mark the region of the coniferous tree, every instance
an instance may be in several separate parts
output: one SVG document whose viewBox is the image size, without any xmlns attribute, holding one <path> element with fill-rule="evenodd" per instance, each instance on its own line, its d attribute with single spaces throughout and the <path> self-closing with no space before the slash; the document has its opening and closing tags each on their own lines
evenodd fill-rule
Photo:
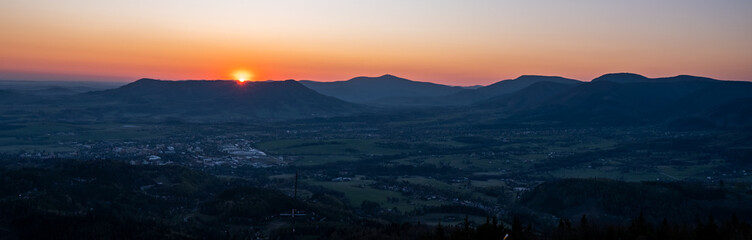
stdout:
<svg viewBox="0 0 752 240">
<path fill-rule="evenodd" d="M 472 230 L 470 226 L 469 219 L 468 215 L 466 215 L 464 219 L 463 224 L 462 233 L 463 239 L 472 239 L 471 236 Z"/>
<path fill-rule="evenodd" d="M 490 221 L 490 217 L 487 217 L 485 223 L 477 227 L 475 235 L 477 240 L 478 239 L 493 239 L 494 237 L 494 230 L 495 226 L 492 225 Z"/>
<path fill-rule="evenodd" d="M 515 216 L 513 217 L 512 226 L 512 231 L 511 235 L 515 238 L 513 239 L 520 239 L 521 236 L 522 238 L 522 231 L 523 231 L 521 222 L 517 216 Z"/>
<path fill-rule="evenodd" d="M 638 217 L 632 221 L 632 222 L 629 228 L 629 238 L 633 239 L 644 238 L 650 238 L 652 233 L 652 226 L 647 221 L 644 216 L 643 211 L 640 211 L 640 213 Z"/>
<path fill-rule="evenodd" d="M 657 229 L 656 234 L 656 238 L 659 239 L 667 239 L 669 238 L 669 234 L 671 230 L 667 219 L 665 218 L 664 217 L 661 223 Z"/>
<path fill-rule="evenodd" d="M 441 222 L 439 222 L 436 228 L 436 238 L 434 239 L 440 240 L 445 239 L 445 233 L 444 229 L 441 224 Z"/>
<path fill-rule="evenodd" d="M 708 220 L 708 222 L 705 226 L 705 228 L 703 232 L 704 236 L 703 240 L 704 239 L 718 239 L 718 225 L 716 224 L 714 219 L 712 215 L 709 215 Z"/>
<path fill-rule="evenodd" d="M 571 239 L 572 237 L 572 231 L 570 221 L 564 218 L 560 218 L 557 228 L 554 233 L 554 239 L 561 240 Z"/>
<path fill-rule="evenodd" d="M 581 218 L 579 231 L 580 233 L 580 239 L 585 240 L 590 240 L 592 235 L 591 232 L 586 215 L 583 214 Z"/>
</svg>

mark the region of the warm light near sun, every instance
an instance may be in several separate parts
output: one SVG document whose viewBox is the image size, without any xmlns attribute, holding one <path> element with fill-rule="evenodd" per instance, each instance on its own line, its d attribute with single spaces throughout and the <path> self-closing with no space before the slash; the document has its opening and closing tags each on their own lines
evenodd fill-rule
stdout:
<svg viewBox="0 0 752 240">
<path fill-rule="evenodd" d="M 253 75 L 251 72 L 244 70 L 238 70 L 233 73 L 233 77 L 240 82 L 243 82 L 252 80 Z"/>
</svg>

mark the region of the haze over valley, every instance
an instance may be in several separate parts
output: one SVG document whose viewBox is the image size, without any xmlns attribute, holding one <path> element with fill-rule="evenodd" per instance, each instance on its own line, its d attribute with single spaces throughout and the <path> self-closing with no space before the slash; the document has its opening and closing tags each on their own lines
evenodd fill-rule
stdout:
<svg viewBox="0 0 752 240">
<path fill-rule="evenodd" d="M 40 211 L 35 202 L 48 202 L 34 218 L 5 218 L 13 225 L 20 221 L 50 224 L 52 232 L 85 237 L 92 232 L 69 232 L 59 221 L 113 228 L 101 234 L 142 229 L 146 219 L 166 219 L 131 237 L 164 235 L 161 231 L 171 229 L 187 236 L 221 236 L 225 230 L 236 236 L 293 237 L 283 229 L 294 227 L 279 214 L 293 208 L 312 214 L 295 225 L 299 235 L 320 235 L 313 230 L 325 226 L 333 231 L 329 237 L 352 237 L 334 224 L 353 221 L 380 221 L 410 223 L 408 238 L 434 234 L 432 228 L 467 223 L 525 236 L 550 235 L 560 219 L 576 220 L 584 216 L 602 226 L 624 224 L 639 216 L 651 223 L 693 224 L 690 220 L 701 214 L 722 219 L 737 218 L 749 222 L 752 167 L 749 162 L 752 121 L 752 83 L 688 76 L 650 78 L 630 73 L 613 73 L 586 82 L 561 77 L 526 75 L 473 89 L 414 81 L 390 75 L 355 78 L 340 82 L 200 80 L 173 81 L 142 79 L 120 86 L 85 83 L 56 86 L 38 82 L 34 89 L 11 84 L 0 93 L 2 120 L 0 128 L 4 169 L 4 203 L 8 211 Z M 18 237 L 46 237 L 28 228 L 7 224 Z M 503 226 L 521 219 L 537 229 L 524 231 Z M 392 230 L 369 227 L 357 231 L 378 231 L 371 237 L 378 238 Z M 94 213 L 106 222 L 90 223 L 80 217 Z M 128 199 L 114 202 L 118 207 L 104 206 L 118 194 Z M 498 225 L 483 225 L 486 217 L 500 219 Z M 107 223 L 115 215 L 125 223 Z M 104 195 L 97 197 L 82 193 L 95 191 Z M 252 232 L 240 226 L 253 226 Z M 671 234 L 694 234 L 678 231 Z"/>
<path fill-rule="evenodd" d="M 87 0 L 67 1 L 5 0 L 0 1 L 0 174 L 0 239 L 269 239 L 574 240 L 752 239 L 752 30 L 752 1 L 648 0 L 620 1 L 553 0 L 463 1 L 441 0 L 388 1 L 294 0 L 258 1 L 208 1 L 186 0 L 135 1 Z"/>
</svg>

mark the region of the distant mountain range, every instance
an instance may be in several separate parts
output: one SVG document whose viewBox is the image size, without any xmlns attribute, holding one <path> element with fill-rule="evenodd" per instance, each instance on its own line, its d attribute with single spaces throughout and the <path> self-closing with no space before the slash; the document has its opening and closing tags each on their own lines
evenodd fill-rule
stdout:
<svg viewBox="0 0 752 240">
<path fill-rule="evenodd" d="M 679 75 L 674 77 L 656 78 L 648 78 L 644 76 L 638 74 L 630 73 L 609 73 L 611 74 L 606 74 L 592 80 L 591 82 L 605 82 L 624 83 L 647 82 L 698 82 L 717 81 L 717 80 L 709 78 L 686 75 Z"/>
<path fill-rule="evenodd" d="M 514 92 L 538 82 L 553 82 L 573 85 L 581 83 L 580 81 L 558 77 L 526 75 L 515 79 L 505 80 L 486 86 L 462 87 L 442 85 L 433 83 L 413 81 L 391 75 L 384 75 L 380 77 L 358 77 L 347 81 L 327 82 L 300 81 L 306 86 L 325 95 L 336 97 L 343 100 L 352 102 L 379 106 L 402 107 L 459 105 L 466 105 L 493 97 Z"/>
<path fill-rule="evenodd" d="M 546 122 L 559 124 L 602 125 L 681 123 L 725 126 L 751 123 L 752 111 L 748 111 L 752 106 L 752 82 L 721 81 L 709 78 L 684 75 L 660 78 L 651 78 L 631 73 L 613 73 L 604 75 L 587 82 L 562 77 L 527 75 L 474 89 L 461 89 L 443 85 L 414 82 L 389 75 L 376 78 L 356 78 L 349 81 L 329 83 L 307 82 L 315 90 L 347 101 L 357 97 L 357 92 L 366 97 L 353 102 L 372 105 L 403 108 L 430 107 L 453 107 L 486 118 L 480 121 Z M 397 90 L 402 86 L 409 86 L 409 90 Z"/>
<path fill-rule="evenodd" d="M 360 113 L 388 114 L 390 108 L 407 108 L 438 115 L 448 111 L 467 115 L 464 119 L 491 124 L 505 122 L 532 122 L 582 125 L 669 124 L 705 126 L 731 126 L 752 124 L 752 82 L 724 81 L 685 75 L 663 78 L 650 78 L 630 73 L 605 74 L 588 82 L 559 77 L 527 75 L 474 89 L 413 81 L 390 75 L 375 77 L 359 77 L 340 82 L 286 81 L 275 81 L 239 83 L 235 81 L 167 81 L 144 79 L 113 89 L 74 94 L 47 94 L 43 97 L 19 91 L 0 90 L 0 102 L 8 106 L 20 106 L 33 103 L 35 107 L 50 106 L 47 117 L 74 121 L 84 119 L 95 121 L 106 119 L 114 121 L 143 119 L 204 121 L 283 120 L 323 117 L 350 116 Z M 11 113 L 25 112 L 37 116 L 39 112 L 32 113 L 24 107 L 4 108 Z"/>
<path fill-rule="evenodd" d="M 328 82 L 300 81 L 305 86 L 325 95 L 335 97 L 347 101 L 357 103 L 376 103 L 382 101 L 387 101 L 392 98 L 411 97 L 434 97 L 452 94 L 463 90 L 463 87 L 448 86 L 434 83 L 413 81 L 391 75 L 384 75 L 379 77 L 358 77 L 345 81 Z"/>
<path fill-rule="evenodd" d="M 55 96 L 72 95 L 80 93 L 110 89 L 124 85 L 126 83 L 114 82 L 82 82 L 60 81 L 34 81 L 12 80 L 0 80 L 0 90 L 4 90 L 40 96 Z"/>
<path fill-rule="evenodd" d="M 681 76 L 651 79 L 635 74 L 607 74 L 587 83 L 583 83 L 576 86 L 541 82 L 513 93 L 496 97 L 491 100 L 479 103 L 478 106 L 505 112 L 517 121 L 541 121 L 587 125 L 655 124 L 659 123 L 690 120 L 712 125 L 735 125 L 748 120 L 752 112 L 745 112 L 745 107 L 735 108 L 728 105 L 735 101 L 735 105 L 748 106 L 752 93 L 752 82 L 721 81 L 693 76 Z"/>
<path fill-rule="evenodd" d="M 166 81 L 150 79 L 142 79 L 118 88 L 101 91 L 95 91 L 76 95 L 61 99 L 61 103 L 70 107 L 61 118 L 72 119 L 82 116 L 87 116 L 97 119 L 159 119 L 211 121 L 240 121 L 244 119 L 267 120 L 284 120 L 305 118 L 341 116 L 364 110 L 364 107 L 320 94 L 294 81 L 247 82 L 243 83 L 227 80 L 201 81 Z"/>
<path fill-rule="evenodd" d="M 515 79 L 505 80 L 483 87 L 475 89 L 470 89 L 445 97 L 441 100 L 448 103 L 457 104 L 461 105 L 474 103 L 496 97 L 516 92 L 524 89 L 534 84 L 542 82 L 553 83 L 570 86 L 581 84 L 582 82 L 577 80 L 560 77 L 552 76 L 524 75 Z"/>
</svg>

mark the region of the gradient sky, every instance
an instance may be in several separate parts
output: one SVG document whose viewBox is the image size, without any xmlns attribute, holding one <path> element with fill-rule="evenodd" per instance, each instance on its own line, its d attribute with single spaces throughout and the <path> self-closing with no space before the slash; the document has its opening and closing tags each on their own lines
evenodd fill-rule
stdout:
<svg viewBox="0 0 752 240">
<path fill-rule="evenodd" d="M 556 75 L 585 80 L 610 72 L 635 72 L 651 77 L 691 74 L 731 80 L 752 80 L 752 0 L 642 0 L 618 1 L 589 0 L 459 1 L 455 0 L 303 1 L 283 0 L 265 1 L 242 0 L 230 1 L 152 0 L 108 1 L 104 0 L 1 0 L 0 9 L 0 79 L 39 80 L 131 81 L 143 77 L 166 79 L 230 79 L 233 70 L 246 69 L 254 73 L 256 79 L 306 79 L 322 81 L 345 80 L 355 76 L 376 76 L 388 73 L 415 80 L 457 85 L 486 84 L 527 74 Z"/>
</svg>

